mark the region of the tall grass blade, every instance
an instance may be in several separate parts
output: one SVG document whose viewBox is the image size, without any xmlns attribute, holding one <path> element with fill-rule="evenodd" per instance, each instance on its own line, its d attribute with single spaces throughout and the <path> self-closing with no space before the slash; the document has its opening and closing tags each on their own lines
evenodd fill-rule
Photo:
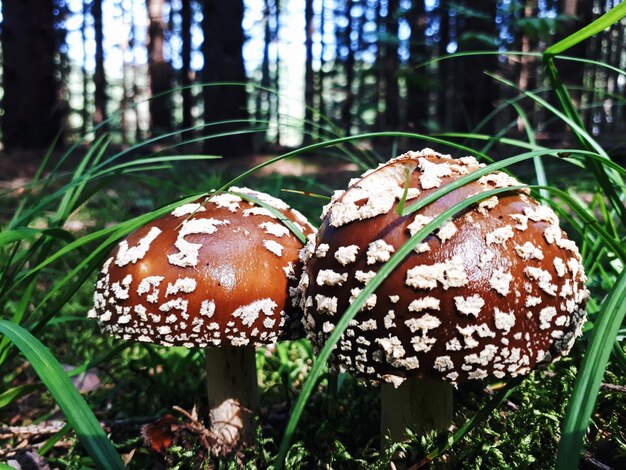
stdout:
<svg viewBox="0 0 626 470">
<path fill-rule="evenodd" d="M 22 282 L 35 274 L 53 262 L 71 252 L 85 246 L 89 243 L 106 237 L 105 241 L 101 243 L 100 248 L 92 252 L 73 270 L 63 279 L 68 280 L 81 271 L 96 254 L 106 250 L 108 246 L 129 233 L 154 219 L 171 211 L 180 205 L 193 201 L 203 194 L 187 197 L 146 214 L 131 219 L 113 227 L 108 227 L 82 237 L 66 245 L 34 267 L 17 280 Z"/>
<path fill-rule="evenodd" d="M 546 63 L 548 74 L 551 78 L 558 99 L 565 112 L 561 112 L 542 98 L 529 91 L 521 90 L 512 82 L 496 75 L 488 74 L 505 85 L 518 89 L 525 95 L 554 114 L 571 127 L 583 147 L 588 150 L 592 150 L 610 160 L 606 152 L 599 144 L 584 128 L 582 121 L 565 87 L 559 77 L 553 62 L 550 57 Z M 626 224 L 626 209 L 617 191 L 603 167 L 594 161 L 589 161 L 588 165 L 611 202 L 613 208 L 619 215 L 622 223 Z M 626 191 L 623 180 L 619 176 L 613 179 L 616 184 L 622 191 Z"/>
<path fill-rule="evenodd" d="M 104 469 L 124 469 L 124 464 L 89 407 L 83 398 L 76 389 L 56 359 L 40 341 L 23 328 L 5 320 L 0 320 L 0 332 L 10 338 L 30 363 L 35 371 L 52 395 L 73 429 L 82 445 L 92 458 L 98 467 Z"/>
<path fill-rule="evenodd" d="M 611 354 L 616 336 L 626 315 L 626 270 L 622 270 L 605 301 L 596 319 L 590 341 L 572 393 L 562 429 L 562 436 L 559 446 L 556 464 L 556 470 L 566 470 L 578 467 L 585 432 L 594 409 L 597 397 L 609 358 Z"/>
<path fill-rule="evenodd" d="M 522 121 L 525 129 L 528 140 L 531 145 L 536 146 L 535 132 L 531 124 L 527 114 L 521 106 L 516 102 L 512 103 L 512 105 L 517 112 L 519 117 Z M 542 160 L 538 157 L 534 157 L 533 160 L 538 185 L 547 186 L 547 179 Z M 543 199 L 547 199 L 547 193 L 541 189 L 540 193 Z"/>
<path fill-rule="evenodd" d="M 554 114 L 584 138 L 586 146 L 591 146 L 590 150 L 594 151 L 608 159 L 608 156 L 602 147 L 584 128 L 581 123 L 577 122 L 571 117 L 560 111 L 555 107 L 532 91 L 524 90 L 520 89 L 516 84 L 498 75 L 487 73 L 492 78 L 501 83 L 517 90 L 546 109 Z"/>
<path fill-rule="evenodd" d="M 488 162 L 494 162 L 490 157 L 477 149 L 465 146 L 455 142 L 428 135 L 406 132 L 373 132 L 338 138 L 305 146 L 288 152 L 268 160 L 250 169 L 245 171 L 222 186 L 218 191 L 224 191 L 229 187 L 236 184 L 261 169 L 284 159 L 298 155 L 311 152 L 319 149 L 336 146 L 346 143 L 362 140 L 379 138 L 384 137 L 397 137 L 421 140 L 440 144 L 464 151 Z"/>
<path fill-rule="evenodd" d="M 41 233 L 41 229 L 27 228 L 19 228 L 15 229 L 12 229 L 0 232 L 0 247 L 4 246 L 11 243 L 18 241 L 27 240 L 27 239 L 34 238 L 37 234 Z"/>
<path fill-rule="evenodd" d="M 536 157 L 557 156 L 570 152 L 570 150 L 560 149 L 554 149 L 552 150 L 544 150 L 528 152 L 516 155 L 488 165 L 458 179 L 423 198 L 409 206 L 403 211 L 402 215 L 407 215 L 422 208 L 448 193 L 456 189 L 489 173 L 502 169 L 511 165 L 517 163 Z M 586 158 L 597 159 L 603 158 L 596 153 L 584 151 L 575 150 L 571 151 Z M 620 169 L 621 173 L 626 171 L 624 169 Z"/>
<path fill-rule="evenodd" d="M 32 179 L 31 184 L 36 185 L 40 180 L 44 171 L 47 166 L 50 159 L 53 153 L 61 134 L 59 133 L 55 138 L 48 148 L 45 154 Z M 31 196 L 27 192 L 27 196 L 22 198 L 13 214 L 13 216 L 9 224 L 9 227 L 15 226 L 12 223 L 19 218 L 21 213 L 24 208 L 31 203 Z"/>
<path fill-rule="evenodd" d="M 78 185 L 71 190 L 66 191 L 59 204 L 53 224 L 59 224 L 66 220 L 74 208 L 74 204 L 89 181 L 89 179 L 82 176 L 88 171 L 88 167 L 93 158 L 94 164 L 100 159 L 106 150 L 111 140 L 112 139 L 105 135 L 97 139 L 79 163 L 76 168 L 72 177 L 72 181 L 81 181 Z"/>
<path fill-rule="evenodd" d="M 38 455 L 44 456 L 54 448 L 55 444 L 59 442 L 66 434 L 71 431 L 71 427 L 67 424 L 64 426 L 47 440 L 38 450 Z"/>
<path fill-rule="evenodd" d="M 306 237 L 304 234 L 290 219 L 285 216 L 278 210 L 272 206 L 249 194 L 245 194 L 233 191 L 228 191 L 228 193 L 235 195 L 243 199 L 253 203 L 268 210 L 299 239 L 300 242 L 304 244 L 306 243 Z"/>
<path fill-rule="evenodd" d="M 328 201 L 331 200 L 331 197 L 326 195 L 315 193 L 308 191 L 297 190 L 284 188 L 280 190 L 283 192 L 314 198 L 321 199 Z"/>
<path fill-rule="evenodd" d="M 70 370 L 66 371 L 68 377 L 73 377 L 84 373 L 89 369 L 97 366 L 115 357 L 133 343 L 129 342 L 122 342 L 112 349 L 97 357 L 86 361 L 82 364 Z M 43 387 L 43 382 L 15 386 L 1 393 L 0 394 L 0 408 L 7 406 L 16 400 Z"/>
<path fill-rule="evenodd" d="M 41 385 L 37 384 L 27 384 L 13 387 L 1 393 L 0 394 L 0 409 L 5 407 L 13 402 L 17 399 L 23 396 L 39 389 Z"/>
<path fill-rule="evenodd" d="M 620 2 L 619 4 L 593 22 L 546 49 L 543 56 L 554 56 L 562 53 L 594 35 L 599 33 L 616 23 L 626 16 L 626 2 Z"/>
<path fill-rule="evenodd" d="M 542 58 L 545 53 L 537 52 L 505 51 L 467 51 L 444 55 L 424 62 L 414 67 L 414 69 L 419 69 L 438 62 L 443 61 L 466 57 L 493 55 L 511 57 L 525 57 Z M 626 70 L 617 67 L 604 62 L 589 59 L 558 54 L 552 57 L 559 60 L 574 62 L 585 64 L 595 65 L 608 71 L 614 72 L 620 75 L 626 75 Z"/>
</svg>

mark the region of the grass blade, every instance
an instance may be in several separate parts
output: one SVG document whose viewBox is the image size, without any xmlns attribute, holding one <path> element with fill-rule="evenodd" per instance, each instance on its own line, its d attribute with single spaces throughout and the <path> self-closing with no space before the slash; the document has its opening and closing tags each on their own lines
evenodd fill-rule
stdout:
<svg viewBox="0 0 626 470">
<path fill-rule="evenodd" d="M 32 238 L 38 234 L 41 233 L 41 229 L 27 228 L 19 228 L 15 229 L 11 229 L 1 232 L 0 233 L 0 247 L 4 246 L 11 243 Z"/>
<path fill-rule="evenodd" d="M 33 368 L 52 395 L 77 435 L 80 442 L 92 458 L 98 467 L 105 469 L 124 469 L 124 464 L 89 407 L 83 398 L 76 389 L 56 359 L 40 341 L 23 328 L 5 320 L 0 320 L 0 332 L 9 337 L 31 364 Z"/>
<path fill-rule="evenodd" d="M 522 90 L 514 83 L 500 76 L 489 73 L 485 73 L 495 80 L 509 87 L 514 88 L 552 113 L 572 128 L 575 132 L 583 137 L 589 149 L 594 151 L 608 159 L 608 156 L 605 151 L 595 139 L 584 129 L 580 123 L 568 115 L 560 111 L 555 107 L 532 91 Z"/>
<path fill-rule="evenodd" d="M 518 114 L 519 118 L 521 119 L 528 138 L 529 143 L 534 146 L 536 146 L 535 132 L 526 113 L 518 103 L 515 102 L 511 104 Z M 547 186 L 547 179 L 544 167 L 541 158 L 537 157 L 533 157 L 533 162 L 537 179 L 537 183 L 540 185 Z M 547 199 L 547 193 L 541 189 L 540 193 L 543 199 Z"/>
<path fill-rule="evenodd" d="M 89 165 L 93 159 L 95 164 L 100 159 L 106 150 L 111 140 L 109 136 L 104 135 L 97 139 L 86 154 L 79 163 L 76 168 L 72 177 L 72 181 L 80 181 L 80 183 L 71 190 L 66 191 L 59 204 L 55 218 L 53 220 L 53 224 L 57 225 L 66 220 L 75 207 L 75 202 L 79 197 L 90 179 L 83 177 L 88 170 Z"/>
<path fill-rule="evenodd" d="M 626 17 L 626 2 L 622 2 L 591 23 L 548 48 L 544 51 L 544 56 L 553 56 L 564 52 L 592 36 L 597 34 L 620 21 L 622 18 Z"/>
<path fill-rule="evenodd" d="M 23 396 L 39 389 L 40 385 L 38 384 L 27 384 L 13 387 L 1 393 L 0 394 L 0 408 L 3 408 L 10 404 L 17 399 Z"/>
<path fill-rule="evenodd" d="M 562 434 L 557 456 L 556 470 L 564 470 L 578 467 L 585 432 L 594 409 L 597 397 L 614 342 L 626 314 L 626 270 L 623 270 L 608 296 L 604 302 L 595 322 L 593 332 L 581 367 L 579 371 L 563 425 Z"/>
<path fill-rule="evenodd" d="M 235 195 L 243 199 L 253 203 L 268 210 L 283 224 L 299 239 L 301 243 L 306 244 L 306 237 L 302 231 L 288 218 L 284 215 L 278 210 L 272 206 L 249 194 L 245 194 L 234 191 L 227 191 L 227 193 Z"/>
</svg>

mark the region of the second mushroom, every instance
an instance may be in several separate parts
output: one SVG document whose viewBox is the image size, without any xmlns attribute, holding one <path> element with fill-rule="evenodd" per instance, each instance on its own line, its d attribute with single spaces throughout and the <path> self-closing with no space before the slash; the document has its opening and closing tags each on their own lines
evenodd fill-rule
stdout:
<svg viewBox="0 0 626 470">
<path fill-rule="evenodd" d="M 587 293 L 579 250 L 560 228 L 554 211 L 531 198 L 526 190 L 515 190 L 488 198 L 453 218 L 420 243 L 370 296 L 344 332 L 328 360 L 332 368 L 370 381 L 383 383 L 381 433 L 402 441 L 406 427 L 420 433 L 449 427 L 452 420 L 452 387 L 465 380 L 504 379 L 529 373 L 536 366 L 549 363 L 569 351 L 584 322 Z M 495 188 L 518 187 L 520 183 L 503 172 L 493 172 L 451 192 L 416 213 L 401 217 L 395 210 L 408 185 L 407 197 L 409 205 L 482 166 L 472 157 L 454 159 L 427 149 L 420 152 L 409 152 L 352 181 L 347 191 L 338 191 L 326 209 L 317 236 L 311 236 L 305 254 L 306 268 L 301 280 L 307 335 L 317 349 L 322 347 L 345 310 L 390 257 L 410 237 L 445 210 L 471 196 Z"/>
</svg>

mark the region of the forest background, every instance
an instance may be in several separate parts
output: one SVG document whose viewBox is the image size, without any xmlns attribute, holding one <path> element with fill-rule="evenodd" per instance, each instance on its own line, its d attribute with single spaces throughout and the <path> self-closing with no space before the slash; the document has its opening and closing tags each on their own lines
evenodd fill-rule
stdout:
<svg viewBox="0 0 626 470">
<path fill-rule="evenodd" d="M 207 131 L 207 125 L 227 120 L 236 122 L 210 127 L 211 133 L 253 128 L 256 132 L 227 139 L 204 140 L 203 151 L 229 156 L 268 150 L 268 144 L 294 147 L 320 136 L 321 128 L 331 126 L 347 134 L 386 130 L 424 132 L 475 130 L 524 135 L 524 124 L 511 106 L 497 110 L 497 105 L 519 93 L 485 73 L 497 74 L 525 90 L 545 90 L 546 81 L 539 56 L 505 55 L 508 51 L 538 52 L 618 5 L 618 0 L 479 0 L 475 1 L 345 0 L 256 0 L 234 1 L 153 0 L 140 3 L 128 0 L 34 0 L 26 2 L 2 1 L 1 142 L 6 150 L 43 149 L 56 140 L 59 147 L 93 135 L 94 129 L 107 130 L 120 145 L 129 145 L 156 135 L 177 131 L 172 138 L 189 140 Z M 609 148 L 624 153 L 620 138 L 626 130 L 625 110 L 616 97 L 625 95 L 625 77 L 602 66 L 564 61 L 558 66 L 591 134 Z M 605 62 L 619 69 L 626 68 L 626 40 L 623 20 L 569 52 L 573 56 Z M 566 124 L 549 116 L 544 107 L 530 101 L 520 103 L 540 144 L 567 144 Z M 489 54 L 437 61 L 443 56 L 466 51 L 497 51 L 502 54 Z M 222 81 L 246 85 L 204 86 Z M 496 109 L 495 119 L 485 119 Z"/>
</svg>

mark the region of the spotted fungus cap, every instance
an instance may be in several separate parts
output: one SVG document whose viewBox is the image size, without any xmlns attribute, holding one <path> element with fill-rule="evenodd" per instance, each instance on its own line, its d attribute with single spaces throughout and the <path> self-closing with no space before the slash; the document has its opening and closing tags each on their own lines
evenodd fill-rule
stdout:
<svg viewBox="0 0 626 470">
<path fill-rule="evenodd" d="M 264 193 L 233 187 L 230 191 L 178 207 L 171 213 L 148 224 L 131 234 L 112 251 L 99 276 L 94 297 L 94 308 L 88 315 L 98 319 L 103 331 L 117 337 L 166 345 L 205 346 L 263 344 L 302 336 L 301 313 L 295 293 L 299 274 L 298 252 L 303 244 L 277 216 L 288 219 L 306 235 L 314 232 L 305 217 L 282 201 Z M 246 200 L 246 195 L 260 201 L 262 205 Z M 263 206 L 271 206 L 276 212 Z"/>
<path fill-rule="evenodd" d="M 458 215 L 427 237 L 391 274 L 367 300 L 342 336 L 329 361 L 335 368 L 369 380 L 390 382 L 397 386 L 408 377 L 431 378 L 455 383 L 471 379 L 512 377 L 527 373 L 535 366 L 552 361 L 569 351 L 585 320 L 586 280 L 577 247 L 559 227 L 556 214 L 530 197 L 527 190 L 516 190 L 488 198 Z M 307 266 L 300 282 L 307 335 L 316 347 L 321 348 L 344 311 L 389 258 L 408 238 L 443 211 L 472 195 L 492 189 L 521 185 L 518 181 L 502 172 L 491 173 L 441 198 L 418 212 L 402 217 L 395 210 L 410 174 L 409 205 L 457 179 L 484 166 L 471 157 L 456 159 L 426 149 L 420 152 L 409 152 L 352 181 L 347 191 L 338 191 L 325 209 L 317 236 L 312 235 L 301 255 Z"/>
</svg>

